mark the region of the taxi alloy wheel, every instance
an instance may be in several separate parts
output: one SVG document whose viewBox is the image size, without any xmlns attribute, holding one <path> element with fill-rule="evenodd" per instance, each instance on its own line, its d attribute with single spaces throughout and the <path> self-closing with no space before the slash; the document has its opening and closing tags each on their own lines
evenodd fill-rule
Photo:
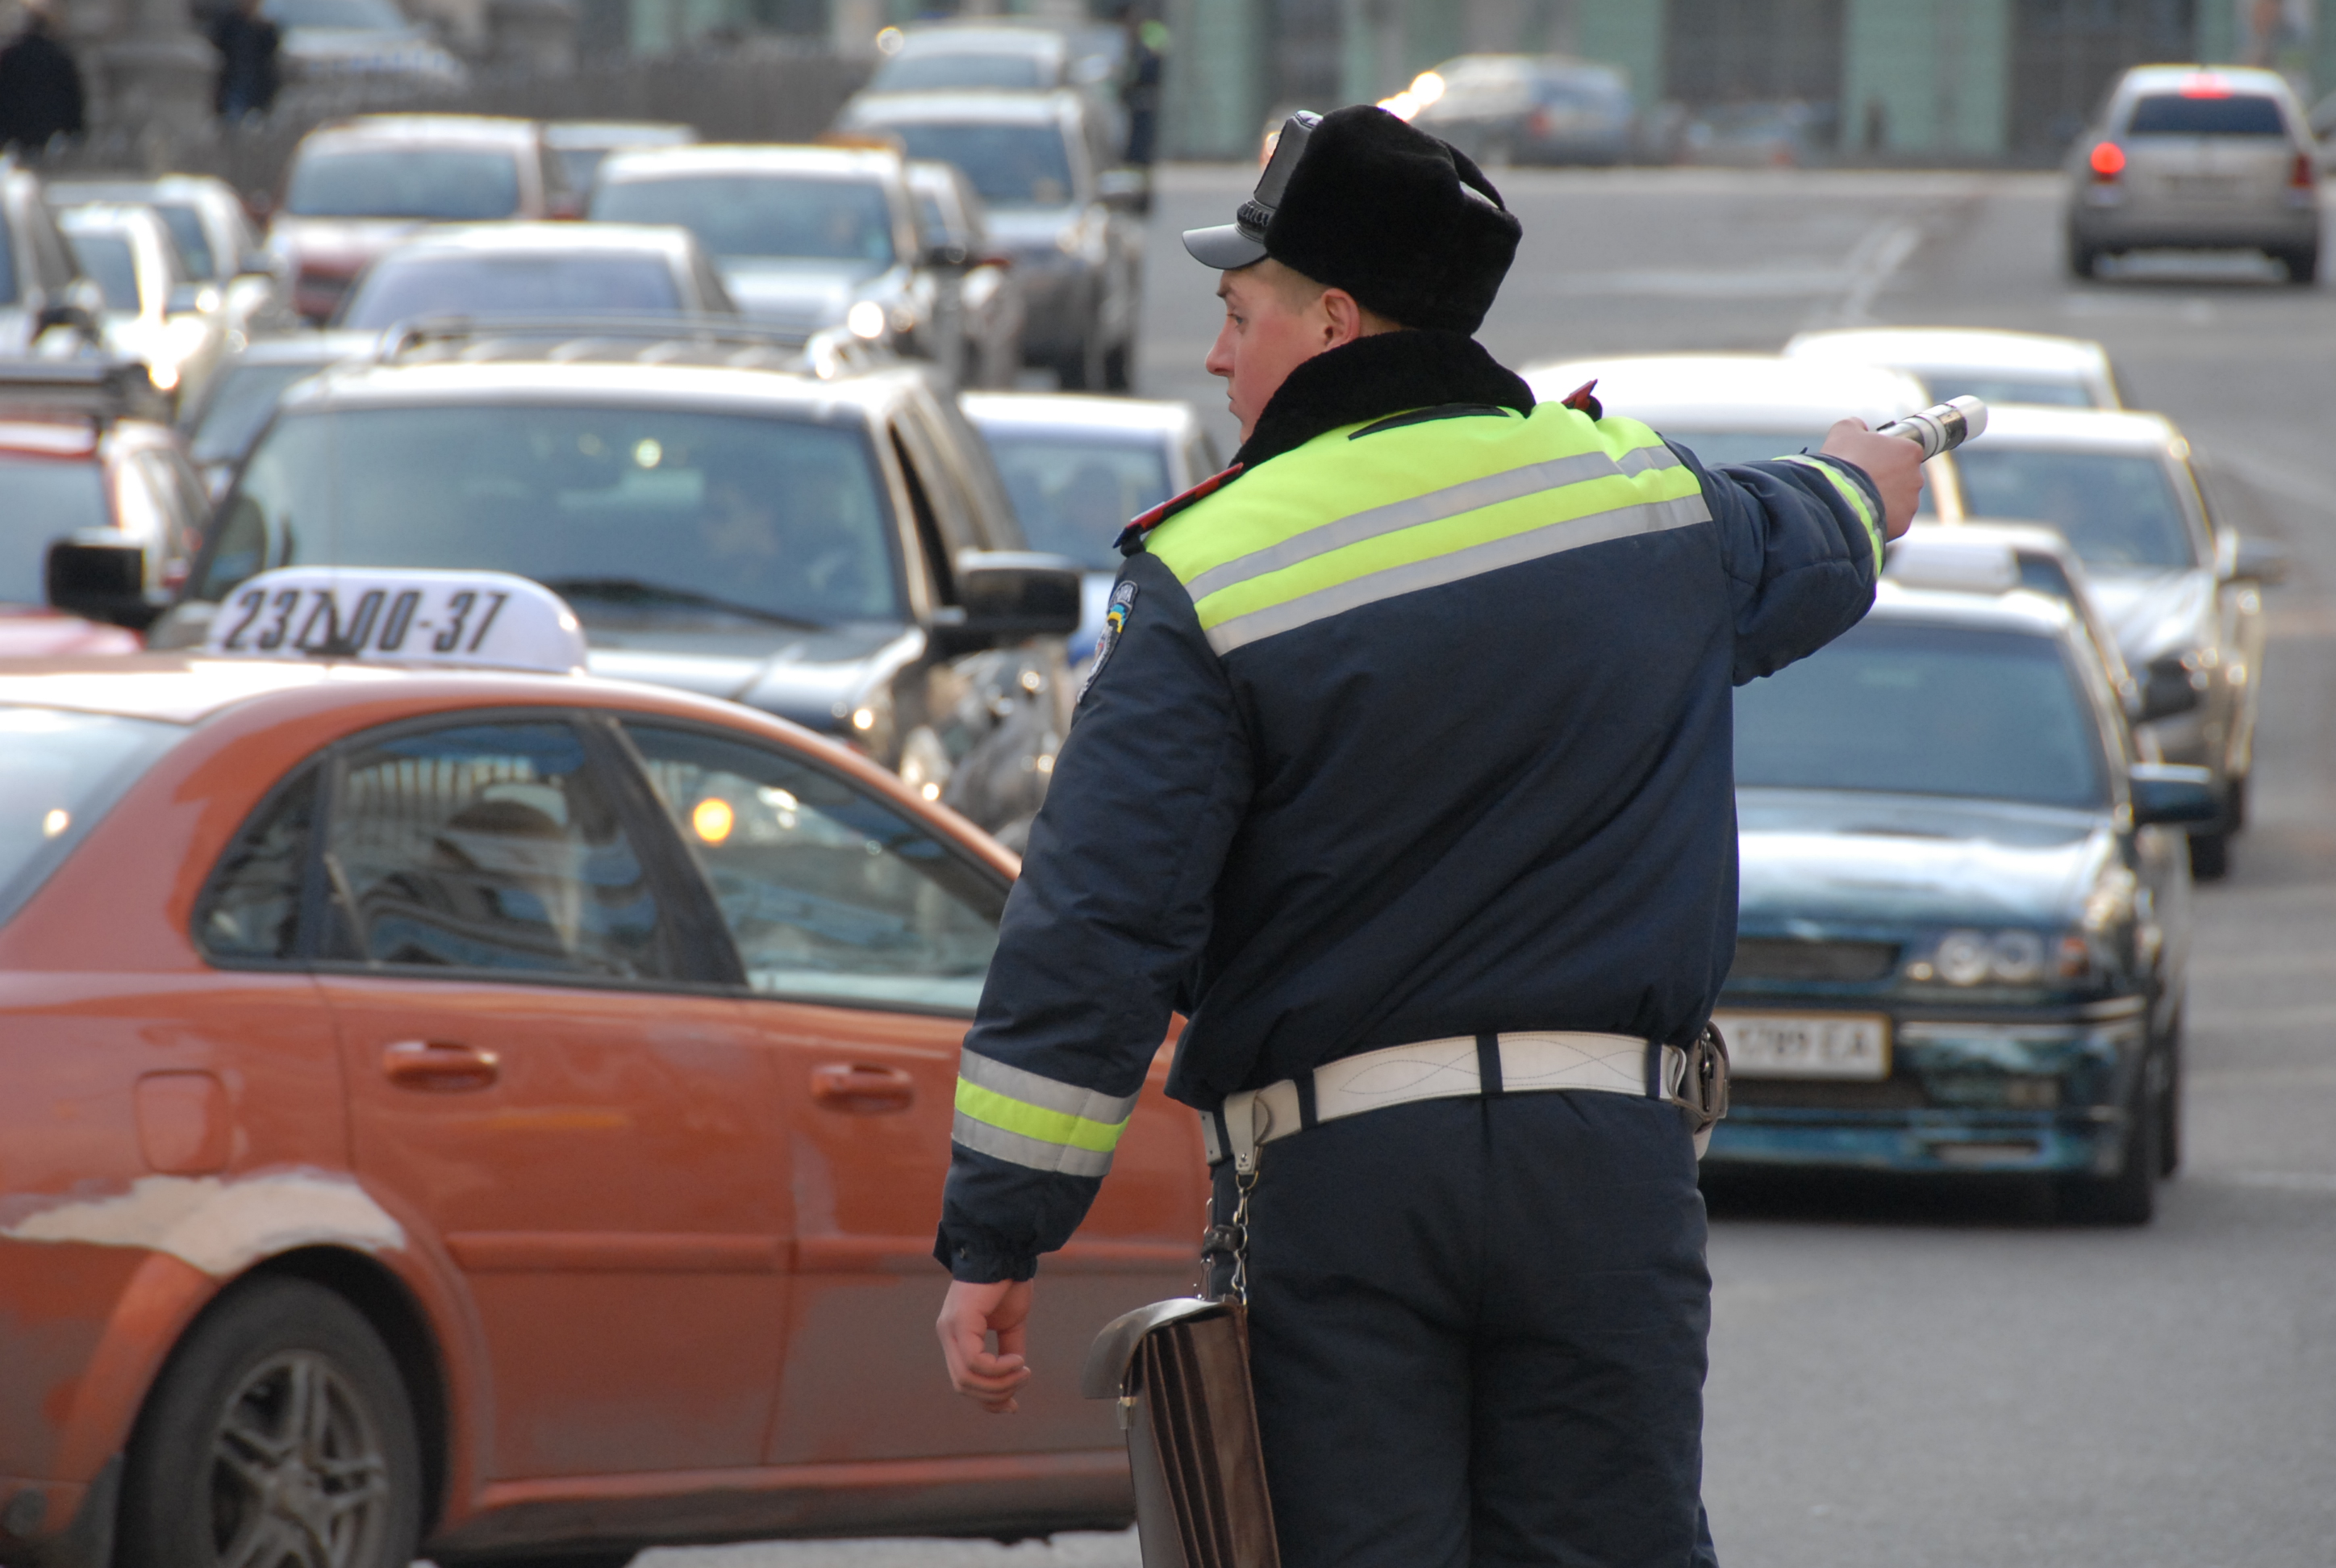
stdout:
<svg viewBox="0 0 2336 1568">
<path fill-rule="evenodd" d="M 420 1465 L 412 1414 L 394 1361 L 373 1328 L 342 1297 L 310 1282 L 272 1278 L 238 1288 L 210 1309 L 173 1357 L 133 1437 L 124 1490 L 121 1568 L 401 1568 L 412 1560 L 419 1534 Z"/>
</svg>

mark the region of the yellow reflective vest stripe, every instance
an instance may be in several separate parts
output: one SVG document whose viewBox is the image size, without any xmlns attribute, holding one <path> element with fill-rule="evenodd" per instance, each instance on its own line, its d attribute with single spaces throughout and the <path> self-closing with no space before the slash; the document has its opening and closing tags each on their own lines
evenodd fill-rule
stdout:
<svg viewBox="0 0 2336 1568">
<path fill-rule="evenodd" d="M 1358 436 L 1359 424 L 1329 432 L 1248 473 L 1153 530 L 1145 545 L 1187 585 L 1206 636 L 1221 656 L 1250 643 L 1386 599 L 1606 541 L 1696 525 L 1710 518 L 1696 477 L 1648 426 L 1616 417 L 1594 424 L 1576 411 L 1544 403 L 1529 416 L 1485 414 L 1422 421 Z"/>
<path fill-rule="evenodd" d="M 1099 1178 L 1108 1172 L 1115 1147 L 1135 1106 L 1137 1096 L 1114 1097 L 1056 1080 L 966 1050 L 961 1052 L 952 1132 L 953 1142 L 1007 1162 L 1044 1171 Z"/>
</svg>

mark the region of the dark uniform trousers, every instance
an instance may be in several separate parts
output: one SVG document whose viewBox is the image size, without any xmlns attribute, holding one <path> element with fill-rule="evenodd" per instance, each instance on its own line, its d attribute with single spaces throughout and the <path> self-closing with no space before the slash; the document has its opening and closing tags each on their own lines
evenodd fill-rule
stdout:
<svg viewBox="0 0 2336 1568">
<path fill-rule="evenodd" d="M 1705 1216 L 1691 1141 L 1676 1108 L 1617 1094 L 1577 1090 L 1413 1103 L 1333 1121 L 1264 1146 L 1250 1206 L 1248 1271 L 1253 1371 L 1269 1480 L 1285 1568 L 1488 1568 L 1496 1564 L 1684 1568 L 1717 1563 L 1700 1505 L 1701 1406 L 1709 1310 Z M 1231 1216 L 1232 1166 L 1214 1169 L 1216 1219 Z"/>
</svg>

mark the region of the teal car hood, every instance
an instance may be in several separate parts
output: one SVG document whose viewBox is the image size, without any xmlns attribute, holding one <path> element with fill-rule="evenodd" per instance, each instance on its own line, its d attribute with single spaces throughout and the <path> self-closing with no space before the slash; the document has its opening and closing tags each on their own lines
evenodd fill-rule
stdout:
<svg viewBox="0 0 2336 1568">
<path fill-rule="evenodd" d="M 2107 813 L 1929 796 L 1748 788 L 1738 791 L 1741 924 L 1746 930 L 1791 930 L 1798 922 L 1839 926 L 2056 924 L 2074 921 L 2118 850 Z"/>
</svg>

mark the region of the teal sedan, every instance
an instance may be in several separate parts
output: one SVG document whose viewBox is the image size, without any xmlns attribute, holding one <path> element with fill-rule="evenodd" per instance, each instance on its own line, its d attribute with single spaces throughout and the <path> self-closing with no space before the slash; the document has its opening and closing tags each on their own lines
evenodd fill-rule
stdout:
<svg viewBox="0 0 2336 1568">
<path fill-rule="evenodd" d="M 2143 1223 L 2178 1154 L 2180 1049 L 2191 890 L 2181 823 L 2211 817 L 2216 805 L 2206 771 L 2143 760 L 2092 640 L 2064 602 L 2034 593 L 1921 591 L 1884 581 L 1869 618 L 1820 654 L 1737 691 L 1736 751 L 1741 856 L 1739 944 L 1716 1018 L 1730 1046 L 1734 1105 L 1708 1151 L 1711 1164 L 1913 1171 L 2026 1173 L 2049 1180 L 2080 1215 L 2109 1222 Z"/>
</svg>

